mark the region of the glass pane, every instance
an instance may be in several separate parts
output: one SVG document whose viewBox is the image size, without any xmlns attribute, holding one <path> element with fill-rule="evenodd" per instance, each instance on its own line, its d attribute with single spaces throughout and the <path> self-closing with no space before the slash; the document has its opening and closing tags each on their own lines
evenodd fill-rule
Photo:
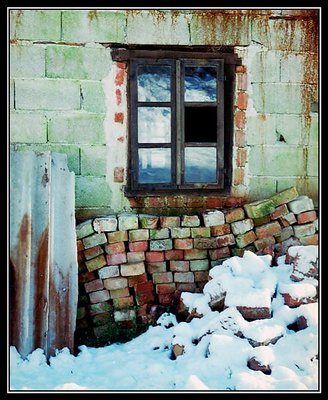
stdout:
<svg viewBox="0 0 328 400">
<path fill-rule="evenodd" d="M 171 149 L 166 149 L 148 148 L 146 149 L 139 149 L 138 153 L 139 155 L 139 175 L 138 177 L 139 183 L 171 183 Z"/>
<path fill-rule="evenodd" d="M 161 102 L 170 101 L 171 97 L 171 85 L 170 66 L 138 66 L 138 75 L 137 79 L 138 89 L 138 101 Z"/>
<path fill-rule="evenodd" d="M 138 107 L 138 143 L 171 143 L 171 109 L 167 107 Z"/>
<path fill-rule="evenodd" d="M 212 183 L 217 181 L 216 164 L 216 148 L 206 147 L 185 147 L 185 182 L 188 183 L 194 182 L 195 183 Z"/>
<path fill-rule="evenodd" d="M 184 83 L 185 87 L 185 101 L 198 102 L 211 102 L 216 101 L 216 88 L 217 78 L 216 67 L 185 67 L 185 79 Z"/>
</svg>

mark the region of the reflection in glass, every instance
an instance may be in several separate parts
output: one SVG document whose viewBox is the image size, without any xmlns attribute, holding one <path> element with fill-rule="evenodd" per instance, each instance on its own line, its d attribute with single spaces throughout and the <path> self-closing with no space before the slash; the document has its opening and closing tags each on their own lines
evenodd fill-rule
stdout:
<svg viewBox="0 0 328 400">
<path fill-rule="evenodd" d="M 216 101 L 216 84 L 217 80 L 216 69 L 215 67 L 185 67 L 185 79 L 184 83 L 185 87 L 185 101 L 196 102 L 211 102 Z"/>
<path fill-rule="evenodd" d="M 166 66 L 138 66 L 138 75 L 137 79 L 138 89 L 138 101 L 161 102 L 170 101 L 171 97 L 171 86 L 170 67 Z"/>
<path fill-rule="evenodd" d="M 171 143 L 171 112 L 170 108 L 166 107 L 138 107 L 138 143 Z"/>
<path fill-rule="evenodd" d="M 208 147 L 185 147 L 185 183 L 213 183 L 217 181 L 216 164 L 216 148 Z"/>
<path fill-rule="evenodd" d="M 154 148 L 149 148 L 145 149 L 143 148 L 138 150 L 139 160 L 139 175 L 138 177 L 139 183 L 171 183 L 171 149 L 167 148 L 162 149 Z"/>
</svg>

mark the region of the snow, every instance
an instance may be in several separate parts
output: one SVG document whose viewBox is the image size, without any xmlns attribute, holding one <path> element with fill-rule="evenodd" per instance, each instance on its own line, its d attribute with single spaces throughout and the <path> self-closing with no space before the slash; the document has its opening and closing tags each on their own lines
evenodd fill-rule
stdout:
<svg viewBox="0 0 328 400">
<path fill-rule="evenodd" d="M 319 334 L 318 330 L 319 310 L 318 303 L 305 304 L 291 309 L 284 304 L 282 293 L 286 288 L 290 294 L 303 297 L 315 294 L 317 279 L 308 278 L 296 283 L 290 279 L 293 266 L 284 263 L 285 258 L 280 256 L 278 266 L 270 266 L 270 256 L 258 256 L 246 250 L 244 257 L 232 257 L 210 270 L 211 280 L 205 285 L 203 293 L 183 293 L 182 298 L 189 311 L 197 311 L 201 316 L 186 322 L 178 322 L 175 315 L 168 313 L 162 314 L 156 325 L 149 327 L 145 333 L 127 343 L 115 343 L 99 348 L 80 346 L 77 356 L 72 355 L 67 348 L 57 350 L 55 356 L 51 357 L 48 364 L 42 349 L 36 349 L 25 360 L 21 358 L 15 347 L 10 347 L 10 391 L 17 392 L 49 391 L 58 392 L 94 392 L 101 391 L 112 392 L 165 391 L 169 392 L 182 391 L 190 392 L 233 391 L 299 391 L 306 392 L 319 390 Z M 270 306 L 271 318 L 246 321 L 236 307 L 240 299 L 246 304 L 257 307 Z M 221 296 L 227 296 L 237 300 L 221 311 L 213 311 L 209 305 L 210 301 Z M 253 356 L 260 364 L 270 366 L 271 374 L 265 374 L 248 368 L 248 362 Z M 305 317 L 307 325 L 305 329 L 295 331 L 287 327 L 301 316 Z M 183 353 L 177 357 L 172 356 L 173 345 L 183 346 Z M 313 259 L 306 250 L 298 249 L 298 254 L 303 253 L 310 263 Z M 266 303 L 271 299 L 271 304 Z"/>
</svg>

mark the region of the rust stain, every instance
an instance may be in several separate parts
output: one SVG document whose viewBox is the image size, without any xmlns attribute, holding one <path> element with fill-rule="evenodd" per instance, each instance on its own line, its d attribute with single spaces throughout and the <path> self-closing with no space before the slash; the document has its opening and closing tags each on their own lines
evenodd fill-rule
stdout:
<svg viewBox="0 0 328 400">
<path fill-rule="evenodd" d="M 96 20 L 98 19 L 98 15 L 97 10 L 93 10 L 89 11 L 87 15 L 90 22 L 91 22 L 95 19 Z"/>
<path fill-rule="evenodd" d="M 45 295 L 47 286 L 47 276 L 49 272 L 49 230 L 47 226 L 40 237 L 37 254 L 35 268 L 36 273 L 35 290 L 34 326 L 34 348 L 45 348 L 45 328 L 47 325 L 47 306 L 48 300 Z"/>
<path fill-rule="evenodd" d="M 46 186 L 49 181 L 48 172 L 47 168 L 45 168 L 45 171 L 42 177 L 42 182 L 41 180 L 43 187 L 47 187 Z"/>
<path fill-rule="evenodd" d="M 152 17 L 153 17 L 154 21 L 158 24 L 162 22 L 166 19 L 167 12 L 160 10 L 150 10 L 149 12 Z"/>
</svg>

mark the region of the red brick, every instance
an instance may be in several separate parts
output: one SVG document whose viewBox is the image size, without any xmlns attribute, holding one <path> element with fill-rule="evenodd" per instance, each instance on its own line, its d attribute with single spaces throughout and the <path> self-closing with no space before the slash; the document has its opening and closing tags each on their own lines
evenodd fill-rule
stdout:
<svg viewBox="0 0 328 400">
<path fill-rule="evenodd" d="M 230 255 L 230 248 L 228 247 L 224 247 L 216 249 L 212 250 L 209 250 L 209 256 L 211 260 L 218 260 L 222 258 L 229 257 Z"/>
<path fill-rule="evenodd" d="M 279 220 L 283 227 L 286 227 L 296 223 L 297 221 L 295 216 L 294 213 L 291 212 L 287 214 L 282 216 Z"/>
<path fill-rule="evenodd" d="M 271 219 L 270 215 L 266 215 L 258 218 L 253 218 L 254 227 L 256 227 L 262 225 L 263 225 L 270 222 L 271 220 Z"/>
<path fill-rule="evenodd" d="M 144 274 L 132 276 L 130 276 L 126 279 L 128 279 L 128 286 L 131 287 L 137 284 L 147 282 L 148 278 L 146 273 L 144 273 Z"/>
<path fill-rule="evenodd" d="M 237 161 L 237 167 L 245 167 L 245 166 L 247 159 L 247 149 L 245 148 L 238 148 L 237 151 L 237 158 L 236 163 Z"/>
<path fill-rule="evenodd" d="M 203 259 L 207 258 L 207 250 L 193 249 L 189 249 L 191 250 L 184 250 L 184 259 L 187 260 L 192 260 Z"/>
<path fill-rule="evenodd" d="M 146 206 L 148 207 L 159 208 L 165 207 L 166 204 L 165 203 L 166 201 L 164 197 L 148 197 L 146 202 Z"/>
<path fill-rule="evenodd" d="M 174 248 L 177 249 L 182 249 L 180 250 L 188 249 L 192 249 L 193 247 L 193 240 L 188 238 L 189 239 L 174 239 Z"/>
<path fill-rule="evenodd" d="M 92 292 L 99 290 L 104 289 L 103 281 L 101 279 L 97 279 L 92 281 L 84 283 L 84 286 L 85 290 L 87 293 Z"/>
<path fill-rule="evenodd" d="M 189 271 L 189 261 L 170 261 L 170 270 L 174 272 L 182 272 Z"/>
<path fill-rule="evenodd" d="M 238 73 L 245 73 L 246 71 L 246 66 L 242 65 L 237 65 L 235 68 L 235 72 Z"/>
<path fill-rule="evenodd" d="M 124 181 L 124 167 L 116 167 L 115 166 L 113 175 L 114 181 L 114 182 L 119 183 L 125 182 Z M 119 122 L 117 121 L 115 120 L 115 122 Z"/>
<path fill-rule="evenodd" d="M 144 207 L 144 198 L 137 197 L 131 198 L 129 196 L 128 200 L 131 208 L 140 208 Z"/>
<path fill-rule="evenodd" d="M 134 305 L 134 301 L 133 296 L 128 296 L 130 297 L 125 297 L 113 299 L 113 304 L 116 309 L 125 309 Z"/>
<path fill-rule="evenodd" d="M 271 245 L 275 244 L 275 238 L 270 236 L 263 239 L 259 239 L 254 242 L 254 244 L 257 250 L 262 250 Z"/>
<path fill-rule="evenodd" d="M 198 196 L 194 197 L 187 197 L 187 202 L 186 207 L 189 208 L 197 208 L 204 207 L 206 203 L 205 199 L 201 196 Z"/>
<path fill-rule="evenodd" d="M 82 252 L 84 250 L 84 246 L 82 240 L 77 240 L 76 242 L 77 250 L 78 252 Z"/>
<path fill-rule="evenodd" d="M 103 280 L 104 285 L 106 289 L 111 290 L 115 290 L 124 288 L 128 286 L 128 282 L 127 278 L 121 277 L 116 277 L 112 278 L 108 278 Z"/>
<path fill-rule="evenodd" d="M 218 247 L 216 238 L 195 238 L 194 240 L 193 238 L 194 246 L 192 246 L 196 249 L 213 249 Z"/>
<path fill-rule="evenodd" d="M 107 233 L 107 237 L 108 243 L 115 243 L 124 241 L 128 241 L 128 235 L 127 231 L 114 231 L 116 232 L 111 232 Z"/>
<path fill-rule="evenodd" d="M 237 309 L 242 315 L 245 319 L 249 320 L 266 319 L 271 318 L 271 312 L 270 308 L 264 307 L 256 307 L 236 306 Z"/>
<path fill-rule="evenodd" d="M 127 287 L 119 289 L 111 290 L 110 291 L 110 295 L 112 299 L 128 297 L 130 295 L 129 288 Z"/>
<path fill-rule="evenodd" d="M 179 227 L 180 225 L 180 217 L 176 216 L 177 217 L 171 216 L 161 216 L 160 219 L 160 226 L 163 228 L 175 227 Z"/>
<path fill-rule="evenodd" d="M 164 261 L 164 253 L 162 252 L 158 252 L 155 251 L 151 252 L 147 252 L 145 253 L 145 257 L 147 262 L 155 262 Z"/>
<path fill-rule="evenodd" d="M 97 246 L 84 250 L 84 255 L 86 260 L 89 260 L 98 256 L 98 255 L 103 254 L 103 248 L 102 250 L 101 246 L 97 245 Z"/>
<path fill-rule="evenodd" d="M 243 111 L 236 111 L 235 114 L 235 125 L 237 129 L 244 129 L 246 124 L 246 119 L 245 112 Z"/>
<path fill-rule="evenodd" d="M 155 284 L 160 283 L 168 283 L 173 282 L 173 276 L 172 272 L 156 272 L 154 273 L 153 274 L 153 281 Z"/>
<path fill-rule="evenodd" d="M 125 251 L 125 243 L 123 242 L 119 242 L 111 244 L 106 244 L 105 246 L 105 250 L 107 254 L 111 255 L 120 253 L 124 253 Z"/>
<path fill-rule="evenodd" d="M 99 269 L 106 265 L 106 260 L 104 256 L 105 255 L 99 255 L 97 257 L 85 262 L 85 263 L 87 267 L 88 271 L 92 271 L 98 269 Z"/>
<path fill-rule="evenodd" d="M 211 229 L 211 236 L 217 237 L 215 236 L 220 236 L 231 233 L 230 224 L 221 224 L 223 225 L 212 226 Z"/>
<path fill-rule="evenodd" d="M 169 283 L 165 284 L 157 284 L 156 287 L 156 293 L 161 295 L 162 294 L 174 293 L 176 289 L 176 287 L 175 283 Z"/>
<path fill-rule="evenodd" d="M 297 215 L 297 220 L 298 224 L 303 224 L 315 221 L 317 218 L 317 216 L 315 211 L 308 211 L 301 213 Z"/>
<path fill-rule="evenodd" d="M 246 110 L 247 106 L 247 103 L 248 97 L 247 93 L 243 92 L 239 92 L 237 96 L 237 105 L 238 109 L 242 110 Z"/>
<path fill-rule="evenodd" d="M 194 238 L 209 238 L 211 235 L 211 227 L 194 227 L 196 228 L 191 228 L 191 237 Z"/>
<path fill-rule="evenodd" d="M 237 235 L 235 239 L 236 241 L 237 246 L 240 248 L 246 247 L 248 245 L 252 243 L 256 240 L 256 235 L 253 230 L 249 231 L 244 234 L 241 234 Z"/>
<path fill-rule="evenodd" d="M 124 114 L 121 112 L 116 112 L 114 116 L 114 120 L 116 123 L 120 123 L 123 124 L 124 118 Z"/>
<path fill-rule="evenodd" d="M 193 272 L 189 271 L 190 272 L 175 272 L 174 275 L 174 281 L 177 283 L 189 283 L 194 282 L 194 276 Z"/>
<path fill-rule="evenodd" d="M 246 91 L 247 89 L 247 74 L 245 73 L 237 73 L 237 89 L 240 90 Z"/>
<path fill-rule="evenodd" d="M 116 62 L 116 67 L 120 69 L 126 69 L 127 67 L 126 63 L 122 62 Z"/>
<path fill-rule="evenodd" d="M 129 230 L 129 241 L 132 242 L 144 241 L 149 239 L 149 230 L 147 229 L 132 229 L 134 230 Z"/>
<path fill-rule="evenodd" d="M 318 245 L 319 243 L 319 238 L 318 234 L 315 234 L 313 235 L 302 237 L 299 239 L 301 243 L 303 246 L 312 245 Z"/>
<path fill-rule="evenodd" d="M 186 197 L 182 196 L 176 196 L 172 197 L 167 197 L 167 206 L 170 208 L 181 208 L 186 206 Z"/>
<path fill-rule="evenodd" d="M 280 234 L 281 232 L 281 228 L 280 224 L 276 221 L 275 222 L 269 223 L 255 228 L 255 231 L 258 239 L 263 239 L 270 236 L 275 236 Z"/>
<path fill-rule="evenodd" d="M 233 179 L 234 185 L 238 185 L 243 184 L 244 180 L 245 174 L 244 168 L 238 167 L 234 169 L 234 181 Z"/>
<path fill-rule="evenodd" d="M 292 297 L 289 293 L 282 293 L 282 295 L 284 299 L 284 303 L 291 308 L 298 307 L 303 304 L 307 304 L 316 302 L 318 301 L 314 298 L 309 297 L 297 298 L 296 299 Z"/>
<path fill-rule="evenodd" d="M 171 304 L 174 298 L 174 293 L 168 293 L 164 294 L 158 294 L 159 303 L 164 305 L 168 305 Z"/>
<path fill-rule="evenodd" d="M 242 205 L 246 203 L 247 199 L 248 198 L 242 197 L 236 197 L 232 196 L 234 197 L 228 197 L 226 200 L 226 207 L 231 208 L 237 207 Z"/>
<path fill-rule="evenodd" d="M 278 206 L 275 210 L 270 216 L 272 220 L 275 220 L 289 213 L 289 211 L 286 204 L 281 204 L 283 205 Z"/>
<path fill-rule="evenodd" d="M 128 263 L 133 263 L 143 261 L 145 260 L 145 252 L 127 252 L 127 257 Z"/>
<path fill-rule="evenodd" d="M 134 251 L 136 252 L 140 252 L 147 251 L 148 249 L 148 241 L 141 241 L 139 242 L 129 242 L 128 245 L 129 249 L 132 253 Z"/>
<path fill-rule="evenodd" d="M 164 252 L 165 261 L 166 260 L 170 260 L 168 261 L 175 260 L 183 260 L 184 255 L 183 250 L 168 250 Z"/>
<path fill-rule="evenodd" d="M 166 262 L 152 262 L 150 263 L 146 263 L 146 267 L 147 271 L 149 274 L 153 274 L 155 272 L 166 272 Z"/>
<path fill-rule="evenodd" d="M 89 293 L 89 295 L 90 303 L 94 304 L 95 303 L 99 303 L 104 302 L 110 299 L 110 296 L 108 290 L 104 289 L 99 291 Z"/>
<path fill-rule="evenodd" d="M 152 281 L 146 281 L 148 282 L 139 283 L 134 286 L 136 294 L 137 293 L 154 292 L 154 285 Z"/>
<path fill-rule="evenodd" d="M 142 293 L 138 293 L 136 296 L 136 301 L 138 305 L 139 306 L 146 305 L 144 304 L 154 303 L 155 299 L 155 294 L 152 292 L 146 292 Z"/>
<path fill-rule="evenodd" d="M 116 99 L 116 105 L 118 105 L 119 106 L 122 102 L 122 94 L 120 89 L 116 89 L 115 93 Z"/>
<path fill-rule="evenodd" d="M 235 130 L 235 144 L 237 147 L 242 148 L 246 146 L 246 138 L 245 131 L 241 130 Z"/>
<path fill-rule="evenodd" d="M 123 69 L 118 69 L 120 70 L 116 73 L 115 80 L 115 84 L 116 86 L 120 86 L 123 85 L 125 77 L 125 70 Z"/>
<path fill-rule="evenodd" d="M 94 271 L 85 271 L 87 272 L 83 272 L 78 275 L 78 282 L 81 283 L 89 282 L 98 278 L 98 276 L 96 272 Z"/>
<path fill-rule="evenodd" d="M 235 243 L 235 238 L 233 234 L 225 234 L 227 235 L 219 236 L 216 239 L 217 247 L 223 247 L 236 244 Z"/>
<path fill-rule="evenodd" d="M 116 265 L 123 264 L 127 262 L 127 257 L 125 252 L 120 253 L 110 255 L 106 255 L 107 265 Z"/>
<path fill-rule="evenodd" d="M 206 200 L 206 207 L 207 209 L 222 208 L 225 206 L 225 198 L 215 197 L 207 197 Z"/>
<path fill-rule="evenodd" d="M 191 283 L 177 283 L 176 286 L 177 290 L 183 292 L 195 292 L 197 287 L 195 283 L 193 282 L 189 282 Z"/>
<path fill-rule="evenodd" d="M 195 271 L 194 273 L 196 283 L 197 282 L 207 282 L 209 277 L 209 271 Z"/>
</svg>

